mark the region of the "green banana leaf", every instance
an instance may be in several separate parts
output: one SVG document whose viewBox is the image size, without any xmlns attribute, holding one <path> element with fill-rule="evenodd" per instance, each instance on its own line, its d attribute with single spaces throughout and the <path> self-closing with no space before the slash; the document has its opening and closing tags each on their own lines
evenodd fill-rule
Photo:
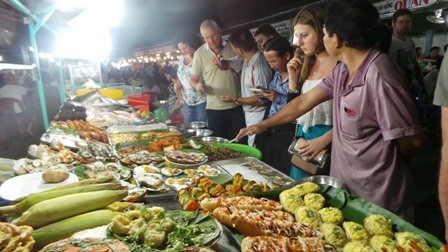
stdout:
<svg viewBox="0 0 448 252">
<path fill-rule="evenodd" d="M 438 238 L 416 227 L 389 211 L 375 204 L 358 197 L 349 194 L 346 190 L 325 185 L 320 185 L 320 193 L 326 198 L 326 204 L 341 209 L 345 219 L 362 224 L 365 217 L 371 214 L 376 213 L 380 214 L 391 220 L 394 230 L 400 232 L 407 231 L 415 233 L 423 237 L 432 248 L 436 251 L 442 248 L 443 244 Z M 249 192 L 243 195 L 260 198 L 263 197 L 275 200 L 279 200 L 279 194 L 286 188 L 280 188 L 264 192 Z M 234 237 L 240 244 L 243 237 L 234 230 Z"/>
<path fill-rule="evenodd" d="M 352 221 L 362 224 L 364 219 L 369 215 L 375 213 L 380 214 L 391 220 L 394 229 L 399 232 L 409 231 L 418 234 L 424 238 L 430 246 L 437 248 L 441 248 L 443 244 L 438 238 L 412 225 L 393 213 L 385 209 L 363 199 L 352 195 L 349 195 L 348 192 L 342 189 L 332 188 L 323 193 L 323 194 L 328 204 L 340 208 L 345 218 Z"/>
</svg>

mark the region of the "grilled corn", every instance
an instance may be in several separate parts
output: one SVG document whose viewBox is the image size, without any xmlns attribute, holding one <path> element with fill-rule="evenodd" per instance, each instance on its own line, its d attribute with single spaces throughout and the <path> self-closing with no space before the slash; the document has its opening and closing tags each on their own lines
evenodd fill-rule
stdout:
<svg viewBox="0 0 448 252">
<path fill-rule="evenodd" d="M 108 190 L 123 189 L 119 182 L 113 182 L 109 183 L 94 184 L 74 187 L 66 188 L 58 190 L 45 191 L 31 195 L 14 205 L 0 207 L 0 214 L 18 215 L 22 213 L 27 210 L 34 205 L 45 200 L 46 200 L 66 195 L 85 192 L 97 191 L 104 190 Z"/>
<path fill-rule="evenodd" d="M 102 190 L 104 191 L 87 192 L 68 195 L 55 198 L 43 201 L 33 206 L 22 214 L 20 218 L 14 220 L 13 223 L 17 225 L 28 225 L 37 228 L 70 217 L 94 210 L 100 209 L 116 201 L 119 201 L 127 195 L 127 190 Z"/>
<path fill-rule="evenodd" d="M 79 231 L 100 226 L 109 224 L 114 217 L 120 213 L 118 212 L 102 209 L 78 215 L 47 225 L 35 230 L 32 235 L 36 242 L 36 247 L 40 248 L 49 244 L 50 243 L 69 237 L 73 234 Z"/>
</svg>

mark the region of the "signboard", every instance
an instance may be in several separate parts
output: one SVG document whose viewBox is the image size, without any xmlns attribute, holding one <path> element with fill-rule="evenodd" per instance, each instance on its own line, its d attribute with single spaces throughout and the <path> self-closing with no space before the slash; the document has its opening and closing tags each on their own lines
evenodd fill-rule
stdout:
<svg viewBox="0 0 448 252">
<path fill-rule="evenodd" d="M 69 67 L 71 82 L 71 86 L 76 86 L 74 87 L 80 86 L 89 81 L 89 79 L 90 79 L 96 83 L 102 83 L 102 80 L 100 64 L 94 63 L 84 63 L 86 64 L 71 65 L 67 66 Z"/>
<path fill-rule="evenodd" d="M 373 4 L 377 9 L 381 17 L 385 17 L 393 15 L 394 12 L 399 9 L 409 9 L 411 10 L 430 6 L 436 3 L 438 1 L 436 0 L 386 0 L 384 1 L 378 2 Z"/>
<path fill-rule="evenodd" d="M 291 22 L 293 22 L 289 19 L 284 21 L 273 23 L 271 24 L 281 36 L 288 37 L 290 34 L 291 26 Z M 256 27 L 251 29 L 250 30 L 253 35 L 254 34 L 258 27 Z"/>
</svg>

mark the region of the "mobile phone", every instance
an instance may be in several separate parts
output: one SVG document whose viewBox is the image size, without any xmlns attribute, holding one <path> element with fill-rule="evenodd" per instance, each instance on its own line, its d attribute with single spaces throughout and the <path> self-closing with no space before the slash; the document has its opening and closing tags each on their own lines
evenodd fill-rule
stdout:
<svg viewBox="0 0 448 252">
<path fill-rule="evenodd" d="M 264 91 L 262 89 L 256 88 L 251 88 L 249 89 L 255 93 L 261 93 Z"/>
<path fill-rule="evenodd" d="M 294 58 L 301 59 L 299 60 L 304 60 L 305 56 L 304 52 L 303 51 L 300 47 L 296 47 L 295 51 L 294 52 Z"/>
<path fill-rule="evenodd" d="M 262 90 L 264 89 L 256 88 L 250 88 L 250 90 L 256 94 L 258 94 L 264 96 L 267 94 Z"/>
</svg>

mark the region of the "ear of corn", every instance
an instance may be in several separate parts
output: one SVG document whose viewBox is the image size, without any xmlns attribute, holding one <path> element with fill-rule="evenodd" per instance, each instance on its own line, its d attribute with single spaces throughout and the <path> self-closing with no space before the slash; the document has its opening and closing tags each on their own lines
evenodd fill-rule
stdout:
<svg viewBox="0 0 448 252">
<path fill-rule="evenodd" d="M 14 224 L 19 225 L 28 225 L 36 228 L 67 218 L 87 212 L 103 208 L 112 203 L 113 202 L 122 200 L 127 194 L 127 190 L 103 190 L 101 191 L 87 192 L 67 195 L 43 201 L 36 204 L 23 213 L 21 217 L 13 221 Z"/>
<path fill-rule="evenodd" d="M 30 195 L 21 201 L 14 205 L 0 207 L 0 214 L 18 215 L 22 213 L 27 210 L 34 205 L 45 200 L 46 200 L 66 195 L 78 193 L 95 191 L 106 190 L 114 190 L 123 189 L 119 182 L 113 182 L 109 183 L 93 184 L 90 185 L 80 186 L 68 188 L 64 188 L 59 190 L 46 191 Z"/>
<path fill-rule="evenodd" d="M 103 209 L 102 210 L 98 210 L 71 217 L 48 225 L 42 227 L 38 229 L 34 230 L 32 235 L 36 242 L 35 247 L 40 248 L 45 246 L 53 242 L 69 237 L 76 232 L 109 224 L 113 218 L 120 213 L 111 210 Z"/>
<path fill-rule="evenodd" d="M 64 185 L 46 190 L 44 191 L 51 191 L 74 187 L 88 185 L 92 184 L 107 183 L 114 181 L 116 181 L 114 177 L 112 176 L 107 176 L 98 178 L 90 179 L 84 179 L 77 182 L 72 183 Z"/>
</svg>

